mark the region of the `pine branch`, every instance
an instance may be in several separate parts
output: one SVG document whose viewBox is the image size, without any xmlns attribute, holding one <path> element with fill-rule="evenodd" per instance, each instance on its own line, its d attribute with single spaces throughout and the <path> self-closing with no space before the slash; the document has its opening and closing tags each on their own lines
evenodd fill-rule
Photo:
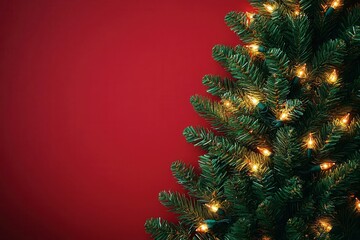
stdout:
<svg viewBox="0 0 360 240">
<path fill-rule="evenodd" d="M 270 74 L 274 75 L 278 78 L 286 79 L 288 77 L 289 73 L 289 64 L 290 62 L 287 56 L 281 49 L 277 48 L 270 48 L 265 54 L 266 59 L 265 61 L 269 69 L 270 73 Z"/>
<path fill-rule="evenodd" d="M 301 145 L 298 141 L 296 132 L 294 128 L 290 127 L 285 127 L 278 130 L 276 136 L 276 140 L 274 144 L 274 155 L 272 158 L 274 165 L 275 174 L 276 174 L 278 182 L 282 184 L 294 174 L 294 169 L 301 166 L 304 162 L 304 160 L 301 161 L 302 158 L 300 150 L 301 149 Z"/>
<path fill-rule="evenodd" d="M 231 227 L 228 234 L 226 235 L 224 239 L 227 240 L 233 240 L 237 239 L 248 240 L 252 239 L 251 236 L 251 223 L 249 219 L 247 218 L 239 218 Z"/>
<path fill-rule="evenodd" d="M 172 212 L 179 214 L 179 218 L 182 223 L 188 226 L 193 227 L 205 219 L 211 218 L 212 217 L 209 213 L 201 204 L 197 203 L 194 199 L 186 197 L 184 194 L 163 191 L 159 194 L 159 198 L 160 202 Z"/>
<path fill-rule="evenodd" d="M 243 42 L 247 43 L 251 43 L 255 40 L 253 31 L 250 29 L 247 23 L 248 19 L 245 13 L 239 12 L 229 12 L 225 17 L 225 21 L 232 31 L 234 31 L 240 38 Z"/>
<path fill-rule="evenodd" d="M 200 157 L 199 163 L 201 170 L 201 174 L 199 179 L 199 183 L 202 189 L 203 189 L 207 192 L 208 200 L 211 200 L 215 195 L 221 197 L 223 193 L 224 184 L 228 176 L 228 171 L 229 165 L 227 162 L 221 161 L 218 157 L 211 154 L 206 154 Z"/>
<path fill-rule="evenodd" d="M 263 202 L 259 204 L 257 211 L 256 209 L 257 218 L 259 221 L 259 225 L 264 229 L 272 233 L 274 232 L 277 225 L 276 222 L 281 222 L 282 219 L 286 219 L 285 211 L 286 212 L 290 211 L 286 208 L 288 204 L 293 204 L 301 200 L 303 196 L 302 189 L 302 183 L 300 179 L 296 177 L 291 177 L 293 178 L 288 179 L 285 185 L 277 191 L 271 196 L 267 197 Z"/>
<path fill-rule="evenodd" d="M 326 195 L 331 194 L 331 198 L 335 200 L 336 198 L 336 203 L 339 204 L 343 203 L 347 197 L 348 192 L 355 189 L 359 189 L 360 173 L 359 168 L 360 170 L 360 154 L 356 153 L 355 155 L 351 157 L 348 161 L 336 167 L 333 171 L 329 172 L 316 184 L 315 189 L 315 194 L 319 200 L 320 200 L 326 197 Z"/>
<path fill-rule="evenodd" d="M 215 45 L 212 50 L 212 55 L 214 60 L 218 62 L 223 66 L 226 68 L 228 68 L 228 62 L 230 57 L 236 54 L 237 54 L 233 48 L 228 46 L 222 45 Z"/>
<path fill-rule="evenodd" d="M 168 222 L 167 221 L 160 218 L 151 218 L 146 221 L 145 226 L 146 232 L 152 235 L 152 237 L 156 240 L 179 240 L 188 239 L 191 237 L 190 236 L 180 225 L 176 225 Z"/>
<path fill-rule="evenodd" d="M 276 112 L 277 110 L 281 108 L 281 105 L 285 102 L 288 95 L 290 91 L 289 83 L 287 79 L 275 76 L 269 76 L 268 80 L 264 89 L 266 96 L 268 106 Z"/>
<path fill-rule="evenodd" d="M 308 129 L 308 131 L 315 131 L 317 127 L 328 122 L 331 115 L 331 111 L 340 105 L 343 96 L 339 94 L 341 89 L 339 84 L 329 84 L 323 83 L 315 92 L 314 100 L 307 103 L 306 112 L 305 110 L 303 118 L 305 121 L 305 125 Z"/>
<path fill-rule="evenodd" d="M 249 178 L 245 175 L 236 175 L 231 178 L 227 179 L 224 185 L 224 195 L 229 203 L 230 201 L 231 207 L 230 216 L 237 216 L 244 217 L 248 218 L 251 214 L 251 210 L 256 206 L 256 200 L 254 197 L 252 190 L 252 184 Z"/>
<path fill-rule="evenodd" d="M 295 217 L 288 220 L 286 226 L 286 235 L 287 239 L 292 240 L 297 240 L 306 239 L 307 231 L 308 231 L 306 223 L 303 219 L 296 217 Z"/>
<path fill-rule="evenodd" d="M 209 130 L 199 127 L 195 128 L 191 127 L 186 127 L 183 133 L 186 139 L 189 143 L 193 143 L 196 146 L 201 146 L 203 149 L 214 153 L 222 159 L 224 160 L 230 158 L 229 161 L 238 158 L 244 154 L 248 150 L 236 142 L 235 142 L 226 137 L 222 136 L 215 136 L 215 134 Z"/>
<path fill-rule="evenodd" d="M 219 76 L 205 75 L 202 81 L 204 85 L 208 87 L 208 88 L 207 92 L 215 96 L 220 96 L 220 97 L 227 93 L 235 93 L 236 89 L 236 85 L 234 81 L 230 79 L 226 78 L 222 78 Z"/>
<path fill-rule="evenodd" d="M 283 49 L 285 45 L 283 34 L 282 34 L 280 25 L 279 25 L 281 22 L 274 20 L 264 16 L 259 15 L 255 19 L 253 23 L 253 28 L 256 32 L 256 37 L 262 44 L 264 46 L 268 48 L 278 48 Z"/>
<path fill-rule="evenodd" d="M 259 140 L 258 135 L 262 133 L 266 132 L 266 126 L 263 126 L 258 119 L 252 116 L 249 116 L 243 115 L 236 118 L 229 119 L 229 125 L 233 130 L 232 134 L 234 134 L 234 137 L 237 142 L 241 143 L 246 146 L 250 146 L 260 141 Z"/>
<path fill-rule="evenodd" d="M 220 132 L 224 132 L 229 131 L 228 124 L 228 115 L 224 108 L 217 102 L 211 101 L 210 100 L 206 98 L 201 96 L 195 95 L 190 98 L 190 101 L 193 106 L 195 110 L 200 116 L 204 118 L 210 123 L 211 123 L 214 128 Z"/>
<path fill-rule="evenodd" d="M 312 31 L 310 27 L 310 21 L 307 16 L 303 15 L 294 18 L 290 15 L 287 19 L 284 32 L 284 37 L 286 42 L 287 48 L 286 52 L 289 58 L 296 64 L 301 64 L 305 63 L 309 61 L 312 53 L 312 45 L 311 47 L 312 39 Z"/>
<path fill-rule="evenodd" d="M 179 184 L 180 184 L 188 191 L 190 195 L 196 197 L 201 197 L 205 195 L 201 192 L 203 191 L 199 186 L 199 178 L 197 174 L 196 174 L 193 166 L 189 166 L 182 162 L 178 161 L 174 162 L 173 162 L 171 166 L 171 170 L 174 176 L 177 180 Z"/>
<path fill-rule="evenodd" d="M 315 77 L 319 77 L 319 76 L 324 74 L 324 73 L 332 71 L 334 69 L 338 69 L 342 64 L 344 60 L 345 56 L 345 48 L 346 46 L 343 40 L 337 39 L 333 40 L 330 40 L 319 47 L 319 49 L 315 52 L 315 56 L 312 60 L 312 64 L 313 70 L 312 68 L 311 76 Z"/>
<path fill-rule="evenodd" d="M 355 28 L 356 26 L 360 26 L 360 4 L 355 7 L 347 10 L 345 15 L 343 17 L 340 26 L 341 31 L 340 32 L 340 36 L 347 38 L 346 36 L 349 30 Z"/>
<path fill-rule="evenodd" d="M 341 139 L 345 133 L 344 128 L 339 121 L 334 121 L 324 125 L 320 132 L 319 150 L 318 157 L 323 159 L 329 157 L 331 157 L 331 154 L 334 153 L 335 147 L 336 149 L 337 144 L 339 144 Z"/>
</svg>

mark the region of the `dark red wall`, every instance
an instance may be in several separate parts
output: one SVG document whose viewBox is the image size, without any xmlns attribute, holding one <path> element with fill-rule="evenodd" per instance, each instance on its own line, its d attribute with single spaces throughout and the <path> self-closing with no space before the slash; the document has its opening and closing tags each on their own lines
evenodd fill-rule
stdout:
<svg viewBox="0 0 360 240">
<path fill-rule="evenodd" d="M 179 159 L 196 164 L 200 151 L 184 141 L 182 131 L 186 126 L 204 123 L 193 110 L 189 102 L 189 97 L 194 94 L 206 94 L 201 82 L 203 75 L 210 73 L 223 73 L 222 68 L 211 59 L 211 48 L 218 43 L 233 45 L 238 44 L 238 39 L 226 26 L 223 20 L 226 13 L 232 10 L 249 10 L 248 4 L 238 0 L 134 0 L 128 1 L 110 0 L 1 0 L 0 5 L 0 227 L 0 239 L 52 240 L 61 239 L 72 240 L 149 239 L 142 228 L 146 218 L 160 216 L 171 219 L 171 215 L 157 201 L 158 192 L 164 189 L 179 189 L 169 170 L 171 162 Z"/>
</svg>

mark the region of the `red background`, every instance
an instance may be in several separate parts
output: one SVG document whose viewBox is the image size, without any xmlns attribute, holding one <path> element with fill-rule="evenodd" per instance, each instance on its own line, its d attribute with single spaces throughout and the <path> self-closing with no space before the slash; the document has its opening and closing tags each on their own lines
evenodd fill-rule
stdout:
<svg viewBox="0 0 360 240">
<path fill-rule="evenodd" d="M 157 200 L 158 192 L 165 189 L 179 189 L 169 170 L 171 162 L 178 159 L 196 164 L 200 151 L 184 141 L 182 132 L 185 126 L 203 124 L 203 120 L 197 116 L 189 102 L 190 95 L 205 94 L 205 88 L 200 84 L 204 74 L 224 74 L 222 68 L 211 59 L 212 46 L 219 43 L 230 45 L 239 44 L 236 35 L 229 30 L 223 20 L 226 13 L 232 10 L 249 10 L 248 3 L 236 0 L 154 0 L 109 1 L 73 0 L 1 0 L 0 5 L 0 227 L 0 239 L 88 239 L 149 239 L 142 226 L 146 218 L 161 216 L 172 220 L 172 216 Z"/>
</svg>

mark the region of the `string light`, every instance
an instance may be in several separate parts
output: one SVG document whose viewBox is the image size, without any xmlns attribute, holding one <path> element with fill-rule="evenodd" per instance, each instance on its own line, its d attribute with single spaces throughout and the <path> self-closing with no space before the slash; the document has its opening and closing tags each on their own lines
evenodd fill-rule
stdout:
<svg viewBox="0 0 360 240">
<path fill-rule="evenodd" d="M 300 78 L 305 78 L 306 76 L 306 64 L 304 64 L 300 66 L 296 69 L 296 76 Z"/>
<path fill-rule="evenodd" d="M 248 165 L 250 169 L 249 170 L 254 173 L 258 172 L 259 168 L 259 165 L 251 162 L 249 160 Z"/>
<path fill-rule="evenodd" d="M 259 100 L 257 98 L 250 96 L 248 96 L 248 97 L 253 105 L 255 106 L 259 104 Z"/>
<path fill-rule="evenodd" d="M 294 12 L 295 17 L 296 16 L 299 16 L 300 14 L 300 10 L 296 9 Z"/>
<path fill-rule="evenodd" d="M 279 117 L 280 122 L 281 121 L 284 121 L 289 120 L 289 113 L 287 112 L 282 112 Z"/>
<path fill-rule="evenodd" d="M 215 213 L 219 210 L 220 206 L 220 204 L 216 202 L 212 202 L 208 204 L 205 204 L 205 206 L 209 208 L 210 211 Z"/>
<path fill-rule="evenodd" d="M 355 206 L 356 210 L 360 212 L 360 200 L 357 198 L 355 198 Z"/>
<path fill-rule="evenodd" d="M 347 113 L 344 117 L 340 118 L 342 119 L 340 120 L 342 125 L 345 126 L 349 123 L 350 117 L 350 113 Z"/>
<path fill-rule="evenodd" d="M 313 139 L 312 133 L 310 133 L 307 141 L 307 148 L 310 149 L 314 149 L 315 144 L 314 137 Z"/>
<path fill-rule="evenodd" d="M 267 12 L 272 13 L 274 11 L 275 7 L 273 5 L 269 4 L 264 4 L 263 6 L 265 7 L 266 11 L 269 11 Z"/>
<path fill-rule="evenodd" d="M 331 162 L 326 162 L 321 164 L 320 165 L 320 169 L 323 170 L 327 170 L 331 168 L 336 164 Z"/>
<path fill-rule="evenodd" d="M 340 6 L 340 0 L 334 0 L 331 5 L 331 7 L 335 9 Z"/>
<path fill-rule="evenodd" d="M 340 7 L 341 3 L 341 1 L 339 0 L 334 0 L 328 9 L 326 10 L 325 15 L 326 16 L 327 16 L 333 13 L 336 8 Z"/>
<path fill-rule="evenodd" d="M 275 127 L 279 127 L 283 126 L 283 122 L 286 121 L 290 120 L 289 114 L 288 110 L 282 110 L 284 111 L 280 112 L 280 114 L 278 118 L 275 122 Z"/>
<path fill-rule="evenodd" d="M 201 223 L 203 224 L 200 224 L 198 228 L 197 227 L 196 232 L 200 232 L 205 233 L 209 231 L 209 228 L 207 224 L 205 223 Z"/>
<path fill-rule="evenodd" d="M 246 22 L 247 26 L 251 26 L 249 25 L 253 22 L 255 14 L 253 13 L 246 12 L 247 21 Z"/>
<path fill-rule="evenodd" d="M 248 95 L 248 97 L 251 102 L 255 107 L 260 108 L 258 109 L 264 113 L 268 111 L 268 110 L 267 106 L 262 103 L 256 98 Z"/>
<path fill-rule="evenodd" d="M 271 151 L 266 148 L 258 147 L 257 148 L 261 154 L 267 157 L 271 155 L 273 153 Z"/>
<path fill-rule="evenodd" d="M 254 43 L 254 44 L 247 45 L 246 47 L 250 49 L 251 54 L 256 55 L 260 53 L 260 52 L 264 52 L 266 51 L 264 47 Z"/>
<path fill-rule="evenodd" d="M 251 44 L 249 45 L 248 46 L 248 47 L 251 51 L 255 53 L 258 52 L 259 48 L 259 45 L 255 44 Z"/>
<path fill-rule="evenodd" d="M 245 46 L 249 49 L 250 49 L 250 53 L 254 55 L 256 55 L 260 53 L 261 52 L 266 52 L 266 51 L 265 47 L 262 46 L 255 43 Z"/>
<path fill-rule="evenodd" d="M 275 125 L 275 127 L 281 127 L 284 123 L 285 121 L 290 120 L 289 114 L 288 110 L 282 110 L 284 111 L 280 112 L 280 114 L 277 120 L 274 121 Z"/>
<path fill-rule="evenodd" d="M 207 232 L 215 226 L 215 225 L 223 223 L 227 223 L 227 224 L 231 221 L 228 219 L 224 219 L 216 220 L 212 219 L 209 219 L 202 221 L 198 227 L 196 229 L 197 233 L 198 232 L 206 233 Z"/>
<path fill-rule="evenodd" d="M 232 107 L 232 103 L 228 100 L 225 100 L 223 103 L 225 107 L 230 108 Z"/>
<path fill-rule="evenodd" d="M 311 158 L 312 157 L 312 153 L 315 146 L 315 142 L 313 137 L 312 134 L 313 133 L 310 133 L 306 143 L 307 147 L 307 154 L 308 158 Z"/>
<path fill-rule="evenodd" d="M 338 79 L 338 74 L 336 70 L 334 69 L 331 74 L 328 75 L 327 81 L 332 84 L 336 83 Z"/>
<path fill-rule="evenodd" d="M 324 230 L 324 231 L 329 232 L 332 230 L 332 225 L 326 221 L 324 220 L 320 220 L 319 222 L 321 226 Z"/>
<path fill-rule="evenodd" d="M 267 236 L 264 236 L 263 235 L 262 240 L 271 240 L 271 238 Z"/>
</svg>

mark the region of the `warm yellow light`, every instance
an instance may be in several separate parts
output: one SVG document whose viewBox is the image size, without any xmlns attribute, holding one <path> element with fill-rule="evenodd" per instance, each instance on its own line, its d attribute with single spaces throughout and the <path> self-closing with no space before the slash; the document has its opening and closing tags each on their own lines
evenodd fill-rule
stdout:
<svg viewBox="0 0 360 240">
<path fill-rule="evenodd" d="M 249 163 L 251 173 L 252 172 L 257 172 L 259 168 L 259 165 L 257 164 Z"/>
<path fill-rule="evenodd" d="M 360 213 L 360 200 L 357 198 L 356 197 L 355 206 L 358 212 L 359 211 Z"/>
<path fill-rule="evenodd" d="M 255 14 L 254 13 L 246 12 L 246 14 L 247 18 L 252 19 L 254 18 Z"/>
<path fill-rule="evenodd" d="M 209 231 L 208 225 L 204 223 L 202 223 L 196 230 L 197 232 L 201 232 L 205 233 Z"/>
<path fill-rule="evenodd" d="M 273 5 L 269 4 L 264 4 L 263 6 L 265 7 L 266 11 L 269 11 L 267 12 L 272 13 L 274 11 L 275 7 Z"/>
<path fill-rule="evenodd" d="M 313 149 L 315 145 L 315 142 L 313 138 L 311 133 L 310 132 L 309 137 L 307 141 L 307 148 L 309 149 Z"/>
<path fill-rule="evenodd" d="M 302 64 L 304 65 L 299 66 L 296 71 L 296 76 L 300 78 L 305 78 L 306 76 L 306 64 Z"/>
<path fill-rule="evenodd" d="M 331 5 L 332 8 L 336 9 L 340 4 L 340 0 L 334 0 Z"/>
<path fill-rule="evenodd" d="M 327 170 L 331 168 L 335 165 L 335 163 L 328 162 L 320 164 L 321 171 L 322 170 Z"/>
<path fill-rule="evenodd" d="M 271 240 L 271 238 L 267 236 L 264 236 L 263 235 L 262 240 Z"/>
<path fill-rule="evenodd" d="M 251 96 L 248 96 L 253 105 L 255 105 L 256 106 L 259 102 L 260 101 L 256 98 Z"/>
<path fill-rule="evenodd" d="M 212 202 L 208 204 L 205 204 L 205 206 L 209 208 L 209 210 L 215 213 L 219 210 L 220 206 L 220 204 L 216 202 Z"/>
<path fill-rule="evenodd" d="M 279 115 L 279 120 L 284 121 L 289 120 L 289 114 L 286 112 L 282 112 L 280 116 Z"/>
<path fill-rule="evenodd" d="M 330 232 L 332 229 L 332 228 L 331 224 L 330 224 L 324 220 L 323 220 L 319 221 L 319 222 L 322 227 L 326 232 Z"/>
<path fill-rule="evenodd" d="M 338 78 L 338 74 L 336 70 L 334 69 L 332 73 L 330 74 L 329 75 L 327 80 L 329 83 L 333 83 L 332 84 L 337 82 Z"/>
<path fill-rule="evenodd" d="M 347 125 L 349 123 L 350 117 L 350 113 L 348 113 L 343 117 L 341 119 L 341 124 L 343 125 Z"/>
<path fill-rule="evenodd" d="M 271 151 L 266 148 L 258 147 L 257 148 L 261 154 L 267 157 L 271 155 L 273 153 Z"/>
<path fill-rule="evenodd" d="M 233 105 L 232 104 L 229 100 L 225 100 L 223 103 L 225 107 L 229 108 Z"/>
<path fill-rule="evenodd" d="M 253 22 L 255 14 L 253 13 L 246 12 L 247 22 L 248 27 L 252 22 Z"/>
<path fill-rule="evenodd" d="M 300 15 L 300 11 L 299 10 L 295 10 L 294 13 L 296 16 Z"/>
<path fill-rule="evenodd" d="M 251 44 L 247 46 L 250 50 L 252 53 L 258 53 L 259 51 L 259 45 L 255 44 Z"/>
</svg>

